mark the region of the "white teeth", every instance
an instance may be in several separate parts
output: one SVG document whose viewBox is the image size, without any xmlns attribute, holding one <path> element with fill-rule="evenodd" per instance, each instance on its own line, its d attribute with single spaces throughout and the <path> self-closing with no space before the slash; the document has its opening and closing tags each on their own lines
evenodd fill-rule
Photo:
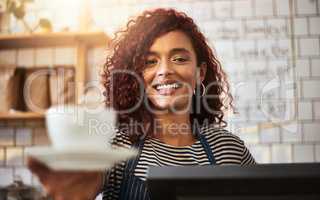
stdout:
<svg viewBox="0 0 320 200">
<path fill-rule="evenodd" d="M 172 83 L 174 84 L 160 84 L 156 86 L 157 91 L 158 90 L 165 89 L 169 89 L 174 88 L 175 89 L 180 87 L 180 85 L 176 83 Z"/>
</svg>

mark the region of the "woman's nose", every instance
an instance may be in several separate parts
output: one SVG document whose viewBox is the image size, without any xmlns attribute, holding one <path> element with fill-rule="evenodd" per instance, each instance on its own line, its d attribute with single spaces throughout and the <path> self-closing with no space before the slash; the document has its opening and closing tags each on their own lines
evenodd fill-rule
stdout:
<svg viewBox="0 0 320 200">
<path fill-rule="evenodd" d="M 158 76 L 162 76 L 172 74 L 174 72 L 171 65 L 170 64 L 167 60 L 163 60 L 165 61 L 161 61 L 157 69 L 157 72 L 156 72 Z"/>
</svg>

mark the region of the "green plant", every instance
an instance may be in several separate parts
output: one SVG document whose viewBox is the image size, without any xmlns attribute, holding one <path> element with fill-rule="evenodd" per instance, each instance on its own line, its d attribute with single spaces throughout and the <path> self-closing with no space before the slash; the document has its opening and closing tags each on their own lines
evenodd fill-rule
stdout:
<svg viewBox="0 0 320 200">
<path fill-rule="evenodd" d="M 16 19 L 21 20 L 24 26 L 27 30 L 27 31 L 31 33 L 32 32 L 39 27 L 44 28 L 51 31 L 52 30 L 52 26 L 50 21 L 48 19 L 42 18 L 39 21 L 37 25 L 33 28 L 31 28 L 25 20 L 24 18 L 26 14 L 26 12 L 25 5 L 28 3 L 32 3 L 35 1 L 33 0 L 7 0 L 6 3 L 6 11 L 14 15 Z"/>
<path fill-rule="evenodd" d="M 25 10 L 25 4 L 27 3 L 31 3 L 34 1 L 32 0 L 7 0 L 6 4 L 7 10 L 8 12 L 13 14 L 17 19 L 23 19 L 26 13 Z"/>
</svg>

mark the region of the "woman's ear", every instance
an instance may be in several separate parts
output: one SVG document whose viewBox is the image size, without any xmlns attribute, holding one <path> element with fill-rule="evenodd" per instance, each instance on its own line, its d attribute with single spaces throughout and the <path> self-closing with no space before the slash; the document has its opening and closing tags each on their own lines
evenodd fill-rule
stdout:
<svg viewBox="0 0 320 200">
<path fill-rule="evenodd" d="M 205 78 L 207 70 L 207 64 L 204 62 L 202 62 L 199 67 L 200 67 L 200 77 L 201 83 Z"/>
</svg>

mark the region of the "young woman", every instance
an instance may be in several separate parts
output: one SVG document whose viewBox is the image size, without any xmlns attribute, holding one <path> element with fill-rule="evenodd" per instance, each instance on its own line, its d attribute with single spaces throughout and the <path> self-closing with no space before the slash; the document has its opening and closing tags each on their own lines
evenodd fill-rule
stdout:
<svg viewBox="0 0 320 200">
<path fill-rule="evenodd" d="M 106 62 L 103 77 L 103 83 L 106 89 L 106 103 L 118 112 L 117 133 L 113 141 L 113 145 L 131 148 L 137 148 L 139 153 L 135 158 L 118 164 L 104 173 L 104 177 L 98 172 L 61 172 L 53 171 L 35 159 L 29 159 L 29 166 L 32 171 L 37 174 L 51 196 L 57 199 L 92 199 L 101 190 L 105 199 L 150 199 L 150 194 L 145 183 L 148 166 L 161 166 L 208 165 L 223 165 L 228 164 L 247 165 L 256 163 L 241 139 L 222 128 L 227 125 L 223 119 L 225 110 L 232 108 L 232 98 L 226 76 L 206 40 L 192 19 L 183 13 L 170 9 L 158 9 L 150 11 L 146 11 L 135 19 L 128 22 L 126 29 L 118 33 L 113 41 L 113 50 Z"/>
</svg>

